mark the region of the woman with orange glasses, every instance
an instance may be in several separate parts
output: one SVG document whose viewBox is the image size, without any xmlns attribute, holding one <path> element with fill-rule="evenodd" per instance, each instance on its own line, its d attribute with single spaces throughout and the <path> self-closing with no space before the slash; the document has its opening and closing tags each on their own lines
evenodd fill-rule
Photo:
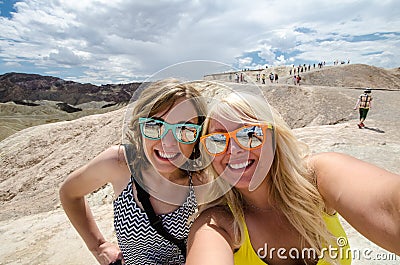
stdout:
<svg viewBox="0 0 400 265">
<path fill-rule="evenodd" d="M 189 233 L 187 265 L 200 264 L 271 264 L 351 264 L 351 255 L 345 233 L 338 219 L 338 213 L 367 238 L 390 251 L 400 255 L 400 176 L 343 154 L 334 153 L 310 154 L 307 147 L 296 139 L 288 127 L 277 113 L 259 96 L 241 93 L 231 93 L 212 108 L 205 123 L 206 135 L 201 137 L 202 146 L 212 162 L 208 172 L 233 187 L 224 196 L 202 207 Z M 214 189 L 218 189 L 222 185 L 213 185 Z"/>
</svg>

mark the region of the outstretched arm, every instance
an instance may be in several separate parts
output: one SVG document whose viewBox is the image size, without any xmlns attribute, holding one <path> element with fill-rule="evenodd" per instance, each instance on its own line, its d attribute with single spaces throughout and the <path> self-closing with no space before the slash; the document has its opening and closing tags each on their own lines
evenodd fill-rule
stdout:
<svg viewBox="0 0 400 265">
<path fill-rule="evenodd" d="M 318 188 L 328 207 L 333 208 L 339 212 L 352 226 L 369 239 L 384 248 L 400 255 L 400 175 L 392 173 L 373 165 L 343 154 L 333 153 L 323 153 L 314 156 L 311 161 L 317 177 Z"/>
<path fill-rule="evenodd" d="M 99 229 L 94 219 L 88 204 L 84 196 L 101 187 L 108 182 L 114 182 L 112 175 L 121 176 L 125 171 L 118 161 L 118 147 L 111 147 L 96 157 L 86 165 L 76 170 L 68 176 L 62 185 L 59 192 L 62 205 L 66 213 L 72 224 L 85 242 L 87 246 L 99 262 L 101 264 L 108 264 L 122 258 L 121 252 L 117 246 L 106 241 Z"/>
<path fill-rule="evenodd" d="M 188 253 L 186 263 L 186 265 L 219 264 L 234 265 L 233 257 L 232 242 L 230 232 L 223 227 L 230 223 L 223 212 L 219 209 L 212 208 L 205 211 L 196 219 L 190 230 L 188 241 Z"/>
</svg>

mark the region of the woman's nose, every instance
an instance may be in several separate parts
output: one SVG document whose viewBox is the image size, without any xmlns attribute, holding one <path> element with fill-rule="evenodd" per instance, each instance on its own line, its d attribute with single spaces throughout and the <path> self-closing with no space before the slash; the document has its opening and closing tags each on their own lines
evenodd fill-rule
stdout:
<svg viewBox="0 0 400 265">
<path fill-rule="evenodd" d="M 243 151 L 244 151 L 237 143 L 233 138 L 230 138 L 229 141 L 227 149 L 227 153 L 230 154 L 234 154 L 239 153 Z"/>
<path fill-rule="evenodd" d="M 161 140 L 162 140 L 162 144 L 166 146 L 172 146 L 177 144 L 177 141 L 174 136 L 172 130 L 168 130 L 166 134 Z"/>
</svg>

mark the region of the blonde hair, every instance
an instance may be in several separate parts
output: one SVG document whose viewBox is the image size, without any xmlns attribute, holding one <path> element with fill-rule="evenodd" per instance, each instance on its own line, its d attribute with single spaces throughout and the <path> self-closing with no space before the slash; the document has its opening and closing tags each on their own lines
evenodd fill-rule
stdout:
<svg viewBox="0 0 400 265">
<path fill-rule="evenodd" d="M 128 131 L 126 132 L 126 136 L 130 143 L 132 144 L 135 155 L 135 159 L 129 162 L 135 170 L 140 178 L 140 173 L 143 169 L 147 168 L 150 164 L 144 152 L 143 143 L 139 126 L 139 117 L 150 117 L 160 112 L 168 112 L 175 103 L 176 102 L 181 99 L 187 99 L 191 101 L 197 113 L 198 120 L 197 124 L 202 125 L 205 119 L 206 109 L 206 105 L 197 87 L 202 88 L 201 81 L 181 82 L 176 79 L 165 79 L 163 80 L 142 85 L 142 91 L 137 100 L 131 114 L 131 119 L 128 125 Z M 197 141 L 191 158 L 192 160 L 200 155 L 199 144 Z M 194 171 L 193 167 L 190 167 Z"/>
<path fill-rule="evenodd" d="M 211 109 L 202 130 L 207 130 L 210 118 L 216 115 L 225 119 L 240 120 L 251 123 L 262 122 L 273 124 L 273 130 L 274 158 L 267 177 L 267 181 L 272 203 L 279 209 L 302 236 L 302 248 L 307 242 L 320 256 L 322 247 L 327 245 L 332 239 L 332 234 L 328 231 L 322 216 L 325 206 L 324 202 L 316 186 L 316 180 L 313 173 L 307 166 L 308 146 L 297 140 L 278 112 L 268 105 L 262 95 L 258 96 L 244 93 L 232 93 L 220 99 L 215 107 Z M 218 205 L 224 205 L 233 215 L 233 226 L 235 238 L 235 244 L 238 248 L 244 241 L 244 221 L 243 202 L 241 194 L 234 186 L 224 196 L 200 207 L 200 211 Z M 217 175 L 211 165 L 208 170 L 216 179 Z M 214 187 L 218 188 L 222 185 Z"/>
</svg>

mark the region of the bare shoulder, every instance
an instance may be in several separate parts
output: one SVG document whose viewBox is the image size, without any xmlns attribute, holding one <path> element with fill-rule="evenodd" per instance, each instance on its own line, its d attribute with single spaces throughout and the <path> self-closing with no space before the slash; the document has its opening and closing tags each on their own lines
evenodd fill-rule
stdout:
<svg viewBox="0 0 400 265">
<path fill-rule="evenodd" d="M 337 185 L 348 178 L 349 174 L 351 176 L 353 171 L 359 170 L 362 165 L 367 163 L 345 154 L 333 152 L 326 152 L 322 153 L 314 154 L 309 157 L 308 165 L 312 171 L 316 178 L 318 188 L 320 192 L 326 188 L 331 188 L 335 187 L 334 182 Z"/>
<path fill-rule="evenodd" d="M 321 152 L 323 153 L 318 153 L 310 155 L 309 158 L 309 160 L 313 166 L 316 163 L 329 161 L 331 159 L 343 159 L 346 157 L 350 158 L 350 156 L 344 154 L 333 152 Z"/>
<path fill-rule="evenodd" d="M 233 216 L 230 211 L 228 207 L 222 206 L 214 206 L 212 207 L 207 209 L 202 212 L 201 212 L 200 216 L 195 220 L 199 222 L 202 221 L 202 222 L 206 221 L 206 222 L 223 228 L 228 226 L 229 223 L 229 227 L 230 226 L 233 220 Z"/>
<path fill-rule="evenodd" d="M 113 168 L 115 170 L 121 169 L 123 170 L 127 168 L 127 165 L 125 155 L 125 149 L 123 145 L 115 145 L 108 148 L 101 153 L 92 160 L 93 164 L 103 164 Z"/>
<path fill-rule="evenodd" d="M 186 264 L 190 265 L 207 264 L 229 264 L 233 265 L 233 255 L 234 249 L 233 245 L 234 240 L 233 229 L 233 218 L 229 211 L 225 207 L 213 207 L 203 211 L 195 221 L 190 231 L 188 241 L 188 252 Z"/>
<path fill-rule="evenodd" d="M 101 153 L 99 155 L 100 158 L 104 160 L 112 161 L 117 162 L 121 162 L 125 163 L 125 147 L 122 145 L 114 145 L 109 147 Z"/>
<path fill-rule="evenodd" d="M 234 240 L 233 221 L 233 217 L 231 213 L 227 207 L 221 206 L 214 206 L 214 207 L 204 210 L 196 219 L 191 229 L 190 233 L 194 234 L 198 231 L 211 231 L 217 233 L 225 239 L 229 244 L 229 245 L 233 246 Z"/>
<path fill-rule="evenodd" d="M 129 169 L 126 162 L 124 146 L 120 145 L 116 145 L 108 148 L 102 152 L 86 165 L 85 174 L 92 174 L 104 179 L 114 184 L 120 180 L 121 176 L 130 175 Z"/>
<path fill-rule="evenodd" d="M 124 150 L 122 146 L 111 146 L 102 152 L 85 165 L 73 171 L 65 180 L 60 188 L 60 192 L 66 194 L 70 197 L 81 197 L 101 187 L 107 183 L 111 183 L 113 185 L 115 193 L 120 191 L 128 183 L 130 174 L 128 167 L 125 161 Z"/>
<path fill-rule="evenodd" d="M 353 168 L 354 163 L 358 164 L 359 163 L 367 163 L 346 154 L 333 152 L 322 152 L 324 153 L 319 153 L 311 155 L 308 163 L 312 170 L 317 174 L 325 171 L 326 170 L 332 170 L 338 167 L 341 168 L 346 168 L 350 170 Z"/>
</svg>

